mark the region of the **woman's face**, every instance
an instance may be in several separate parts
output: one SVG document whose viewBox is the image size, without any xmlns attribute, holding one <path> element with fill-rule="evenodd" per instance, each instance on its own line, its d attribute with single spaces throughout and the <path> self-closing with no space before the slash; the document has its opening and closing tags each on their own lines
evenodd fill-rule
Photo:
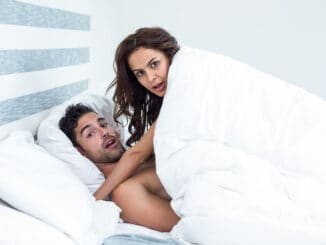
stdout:
<svg viewBox="0 0 326 245">
<path fill-rule="evenodd" d="M 130 68 L 133 72 L 141 85 L 154 94 L 162 98 L 165 95 L 167 87 L 167 80 L 169 65 L 169 60 L 164 53 L 158 50 L 146 48 L 141 47 L 135 51 L 130 55 L 128 59 L 128 63 Z"/>
</svg>

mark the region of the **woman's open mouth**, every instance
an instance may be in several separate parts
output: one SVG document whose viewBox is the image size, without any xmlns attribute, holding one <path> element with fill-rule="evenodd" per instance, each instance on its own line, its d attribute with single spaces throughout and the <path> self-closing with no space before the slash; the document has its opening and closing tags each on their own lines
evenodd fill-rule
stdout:
<svg viewBox="0 0 326 245">
<path fill-rule="evenodd" d="M 157 85 L 152 88 L 157 92 L 161 92 L 165 90 L 165 84 L 166 83 L 162 82 Z"/>
</svg>

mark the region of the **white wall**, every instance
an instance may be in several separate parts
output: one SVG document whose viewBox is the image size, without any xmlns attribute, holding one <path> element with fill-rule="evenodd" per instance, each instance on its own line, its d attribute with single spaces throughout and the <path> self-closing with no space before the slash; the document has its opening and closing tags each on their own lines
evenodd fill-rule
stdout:
<svg viewBox="0 0 326 245">
<path fill-rule="evenodd" d="M 115 51 L 115 47 L 112 42 L 113 38 L 119 33 L 119 26 L 116 24 L 117 12 L 114 8 L 110 3 L 112 1 L 102 0 L 96 0 L 92 1 L 91 20 L 91 49 L 90 53 L 91 67 L 91 82 L 89 86 L 90 90 L 96 93 L 101 94 L 105 94 L 105 91 L 109 83 L 113 80 L 114 76 L 113 67 L 113 55 Z"/>
<path fill-rule="evenodd" d="M 112 66 L 114 49 L 118 45 L 119 41 L 139 27 L 148 26 L 162 26 L 176 36 L 180 43 L 195 47 L 209 49 L 240 60 L 254 66 L 259 69 L 285 80 L 296 84 L 326 99 L 326 77 L 325 73 L 326 41 L 326 1 L 320 0 L 271 0 L 267 1 L 259 0 L 236 1 L 232 0 L 227 1 L 223 0 L 180 0 L 176 1 L 172 0 L 158 1 L 139 0 L 135 1 L 127 0 L 112 1 L 100 0 L 94 0 L 94 15 L 92 19 L 94 27 L 100 27 L 103 31 L 96 41 L 102 48 L 92 48 L 98 57 L 104 62 L 94 69 L 100 73 L 93 77 L 98 84 L 93 87 L 105 87 L 102 81 L 111 81 L 114 77 Z M 98 19 L 102 22 L 97 24 Z"/>
</svg>

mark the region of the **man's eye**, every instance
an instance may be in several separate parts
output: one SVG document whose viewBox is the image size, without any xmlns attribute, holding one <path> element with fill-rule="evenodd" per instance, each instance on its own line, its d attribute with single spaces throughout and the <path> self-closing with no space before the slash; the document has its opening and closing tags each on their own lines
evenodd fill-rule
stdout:
<svg viewBox="0 0 326 245">
<path fill-rule="evenodd" d="M 95 133 L 94 132 L 90 132 L 86 134 L 86 137 L 89 138 L 93 136 L 94 136 Z"/>
<path fill-rule="evenodd" d="M 100 126 L 103 128 L 107 128 L 108 127 L 108 123 L 102 123 Z"/>
</svg>

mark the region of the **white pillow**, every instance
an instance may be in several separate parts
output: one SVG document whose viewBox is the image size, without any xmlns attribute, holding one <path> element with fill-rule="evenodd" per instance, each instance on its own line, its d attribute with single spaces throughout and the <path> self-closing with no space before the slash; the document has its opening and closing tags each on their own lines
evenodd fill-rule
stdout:
<svg viewBox="0 0 326 245">
<path fill-rule="evenodd" d="M 113 120 L 113 105 L 105 97 L 87 93 L 76 97 L 64 103 L 53 108 L 47 117 L 40 123 L 37 134 L 38 144 L 44 148 L 55 157 L 60 159 L 68 164 L 76 175 L 86 184 L 91 193 L 94 193 L 105 180 L 104 176 L 90 160 L 80 154 L 72 144 L 70 140 L 61 130 L 58 125 L 59 121 L 64 115 L 67 107 L 72 104 L 76 104 L 80 102 L 91 107 L 99 114 L 105 118 L 118 132 L 121 138 L 121 142 L 123 142 L 123 132 Z"/>
<path fill-rule="evenodd" d="M 94 198 L 83 183 L 74 175 L 69 167 L 63 162 L 47 153 L 44 149 L 34 143 L 34 139 L 31 132 L 23 131 L 18 131 L 13 133 L 7 138 L 0 143 L 0 198 L 12 206 L 56 228 L 70 237 L 78 244 L 84 245 L 101 244 L 104 238 L 113 233 L 119 220 L 119 214 L 120 210 L 114 203 L 102 201 L 96 202 Z"/>
<path fill-rule="evenodd" d="M 4 245 L 15 244 L 22 244 L 45 245 L 43 244 L 52 245 L 50 244 L 57 245 L 57 244 L 64 245 L 74 245 L 75 243 L 68 237 L 63 233 L 57 230 L 53 227 L 39 220 L 11 208 L 4 206 L 0 204 L 0 229 L 1 233 L 0 238 L 0 244 Z"/>
</svg>

